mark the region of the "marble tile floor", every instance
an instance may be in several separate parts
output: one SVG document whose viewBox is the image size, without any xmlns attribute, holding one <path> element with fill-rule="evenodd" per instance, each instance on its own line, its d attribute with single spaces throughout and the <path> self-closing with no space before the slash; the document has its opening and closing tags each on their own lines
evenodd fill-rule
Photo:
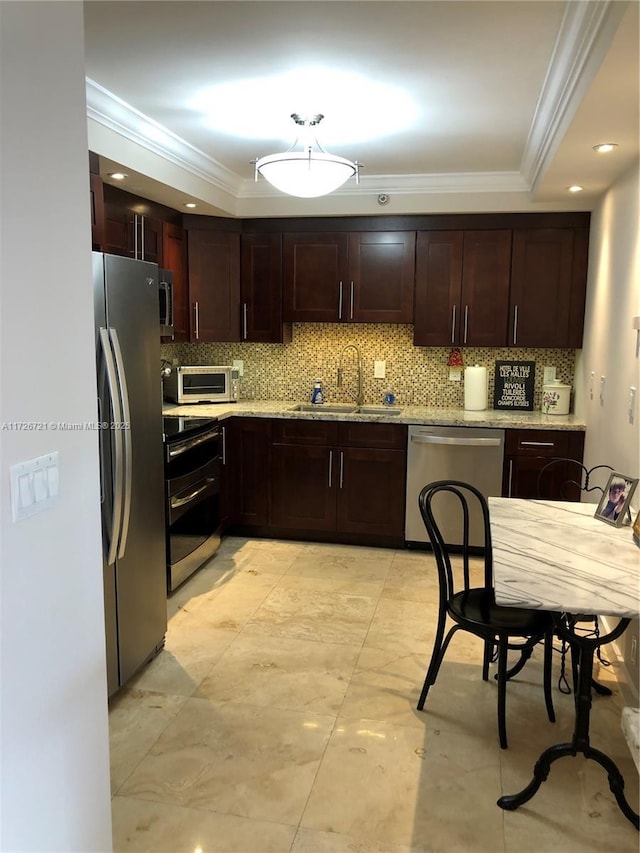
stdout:
<svg viewBox="0 0 640 853">
<path fill-rule="evenodd" d="M 509 750 L 500 750 L 497 739 L 495 680 L 481 681 L 481 643 L 460 631 L 454 638 L 423 713 L 414 710 L 430 656 L 436 615 L 437 589 L 435 566 L 428 553 L 232 538 L 225 539 L 217 555 L 170 598 L 166 649 L 111 701 L 110 716 L 114 850 L 183 853 L 454 853 L 479 850 L 488 853 L 638 851 L 638 834 L 617 808 L 601 767 L 580 757 L 559 760 L 535 798 L 515 812 L 504 812 L 495 805 L 500 794 L 517 792 L 529 781 L 535 759 L 546 746 L 570 738 L 573 718 L 571 697 L 554 690 L 557 723 L 546 718 L 542 689 L 541 656 L 537 654 L 507 689 Z M 598 679 L 613 688 L 614 696 L 593 698 L 591 742 L 611 755 L 624 774 L 629 801 L 638 805 L 638 774 L 620 729 L 621 698 L 613 666 L 599 670 Z"/>
</svg>

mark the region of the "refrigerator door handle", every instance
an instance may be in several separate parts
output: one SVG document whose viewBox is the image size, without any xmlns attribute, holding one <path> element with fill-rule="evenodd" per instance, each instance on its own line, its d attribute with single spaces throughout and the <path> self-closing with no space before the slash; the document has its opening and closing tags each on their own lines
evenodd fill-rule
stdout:
<svg viewBox="0 0 640 853">
<path fill-rule="evenodd" d="M 125 552 L 128 534 L 131 509 L 132 487 L 132 451 L 131 422 L 129 400 L 124 364 L 116 328 L 109 329 L 116 366 L 120 396 L 122 415 L 121 423 L 114 424 L 114 431 L 121 434 L 121 443 L 124 437 L 123 484 L 124 496 L 121 528 L 120 533 L 120 543 L 117 557 L 122 558 Z"/>
<path fill-rule="evenodd" d="M 110 566 L 115 562 L 117 546 L 120 534 L 123 493 L 123 479 L 122 475 L 123 455 L 123 438 L 121 430 L 115 430 L 114 443 L 113 490 L 112 516 L 109 530 L 111 538 L 108 547 L 107 562 Z M 107 329 L 100 327 L 99 336 L 105 364 L 107 381 L 112 412 L 115 422 L 122 422 L 120 396 L 117 392 L 117 376 L 115 363 Z"/>
</svg>

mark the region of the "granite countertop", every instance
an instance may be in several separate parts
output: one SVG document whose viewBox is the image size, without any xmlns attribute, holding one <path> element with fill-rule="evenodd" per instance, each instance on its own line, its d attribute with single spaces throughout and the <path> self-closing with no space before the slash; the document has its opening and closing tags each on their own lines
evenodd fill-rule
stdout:
<svg viewBox="0 0 640 853">
<path fill-rule="evenodd" d="M 554 430 L 583 431 L 587 428 L 585 422 L 574 415 L 550 415 L 537 411 L 500 411 L 496 410 L 472 411 L 414 406 L 396 407 L 400 409 L 399 415 L 385 412 L 373 414 L 351 413 L 334 413 L 324 410 L 319 406 L 317 411 L 308 412 L 294 411 L 301 404 L 294 401 L 270 400 L 250 401 L 246 400 L 236 403 L 178 405 L 165 402 L 163 406 L 163 414 L 217 417 L 221 420 L 234 416 L 281 418 L 312 420 L 316 419 L 342 421 L 375 422 L 426 425 L 458 426 Z"/>
</svg>

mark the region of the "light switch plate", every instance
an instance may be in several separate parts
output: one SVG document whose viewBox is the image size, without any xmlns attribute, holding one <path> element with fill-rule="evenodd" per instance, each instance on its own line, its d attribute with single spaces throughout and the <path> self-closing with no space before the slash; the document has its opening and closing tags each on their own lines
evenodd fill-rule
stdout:
<svg viewBox="0 0 640 853">
<path fill-rule="evenodd" d="M 543 374 L 543 383 L 546 384 L 556 379 L 556 366 L 545 366 Z"/>
<path fill-rule="evenodd" d="M 58 499 L 59 485 L 59 452 L 55 451 L 46 455 L 12 465 L 10 471 L 12 519 L 14 523 L 49 508 Z"/>
</svg>

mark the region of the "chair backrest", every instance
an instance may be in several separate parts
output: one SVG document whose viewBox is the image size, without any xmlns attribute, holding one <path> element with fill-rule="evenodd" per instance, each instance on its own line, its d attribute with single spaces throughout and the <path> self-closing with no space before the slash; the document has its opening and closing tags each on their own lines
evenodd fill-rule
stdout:
<svg viewBox="0 0 640 853">
<path fill-rule="evenodd" d="M 454 593 L 471 588 L 470 569 L 470 558 L 477 549 L 470 547 L 469 532 L 470 511 L 479 510 L 483 521 L 484 535 L 484 546 L 482 555 L 484 562 L 484 586 L 491 589 L 493 585 L 492 548 L 488 506 L 485 497 L 473 485 L 460 481 L 441 480 L 430 483 L 424 486 L 418 497 L 419 509 L 429 537 L 438 568 L 441 603 L 449 599 Z M 462 546 L 456 545 L 454 549 L 445 539 L 442 533 L 443 519 L 448 518 L 453 511 L 461 515 Z M 460 553 L 462 561 L 462 585 L 456 583 L 456 577 L 453 572 L 451 559 L 453 552 Z"/>
<path fill-rule="evenodd" d="M 588 469 L 581 463 L 573 459 L 565 458 L 554 458 L 541 468 L 537 480 L 536 494 L 539 499 L 576 501 L 580 501 L 582 493 L 597 491 L 601 496 L 608 480 L 609 474 L 614 469 L 607 465 L 598 465 Z"/>
</svg>

